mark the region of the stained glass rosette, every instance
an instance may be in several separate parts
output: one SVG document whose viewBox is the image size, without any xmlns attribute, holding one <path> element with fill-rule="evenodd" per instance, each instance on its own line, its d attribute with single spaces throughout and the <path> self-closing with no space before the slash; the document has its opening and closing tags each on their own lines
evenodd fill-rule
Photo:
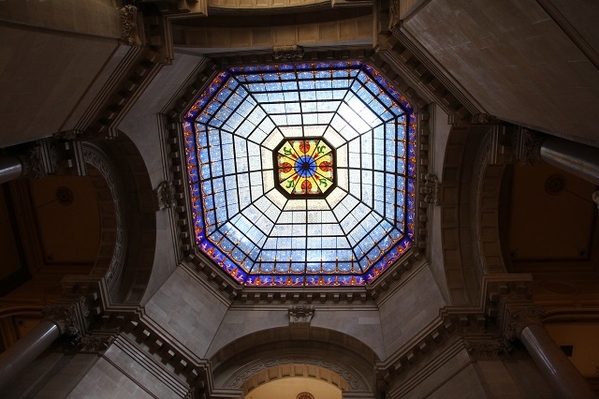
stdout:
<svg viewBox="0 0 599 399">
<path fill-rule="evenodd" d="M 278 183 L 285 193 L 295 196 L 306 196 L 306 198 L 324 194 L 334 186 L 334 158 L 333 151 L 325 141 L 320 139 L 297 139 L 293 140 L 284 140 L 276 153 L 276 164 L 278 175 Z"/>
<path fill-rule="evenodd" d="M 229 68 L 216 76 L 184 116 L 183 128 L 188 181 L 196 246 L 200 251 L 240 283 L 249 286 L 357 286 L 371 283 L 411 248 L 414 236 L 416 176 L 416 118 L 408 101 L 371 66 L 356 61 L 265 65 Z"/>
</svg>

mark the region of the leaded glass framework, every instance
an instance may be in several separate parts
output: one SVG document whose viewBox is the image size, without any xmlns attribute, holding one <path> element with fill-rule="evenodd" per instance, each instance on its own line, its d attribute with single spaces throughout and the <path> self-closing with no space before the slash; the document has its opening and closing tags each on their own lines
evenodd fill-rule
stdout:
<svg viewBox="0 0 599 399">
<path fill-rule="evenodd" d="M 219 73 L 184 116 L 183 129 L 195 241 L 199 249 L 240 283 L 249 286 L 343 286 L 364 285 L 372 282 L 411 247 L 414 235 L 416 155 L 416 121 L 411 105 L 371 66 L 357 61 L 284 64 L 230 68 Z M 283 187 L 294 173 L 298 181 L 315 175 L 318 170 L 323 173 L 311 182 L 311 190 L 318 186 L 318 192 L 308 193 L 308 184 Z M 322 156 L 331 155 L 319 165 L 311 144 L 322 145 Z M 293 164 L 286 157 L 285 147 L 296 154 Z"/>
</svg>

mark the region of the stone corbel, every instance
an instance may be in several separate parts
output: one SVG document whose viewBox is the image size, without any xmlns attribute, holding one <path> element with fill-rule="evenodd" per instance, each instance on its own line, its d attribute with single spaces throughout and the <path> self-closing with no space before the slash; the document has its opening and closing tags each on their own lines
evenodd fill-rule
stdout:
<svg viewBox="0 0 599 399">
<path fill-rule="evenodd" d="M 111 334 L 107 334 L 79 335 L 74 339 L 72 343 L 75 347 L 75 350 L 80 353 L 87 353 L 100 354 L 110 347 L 112 343 L 116 338 L 116 334 L 115 333 Z"/>
<path fill-rule="evenodd" d="M 424 177 L 424 185 L 420 188 L 420 192 L 423 196 L 423 201 L 428 202 L 426 203 L 437 205 L 438 203 L 438 197 L 440 185 L 437 176 L 431 173 L 427 173 Z"/>
<path fill-rule="evenodd" d="M 176 192 L 172 182 L 170 181 L 164 181 L 159 184 L 159 186 L 154 190 L 157 201 L 157 206 L 158 210 L 161 210 L 174 207 L 176 204 L 176 200 L 175 196 Z"/>
<path fill-rule="evenodd" d="M 119 9 L 120 20 L 121 24 L 121 40 L 125 43 L 131 46 L 139 46 L 142 44 L 139 33 L 138 20 L 138 11 L 136 7 L 131 5 L 126 5 Z"/>
<path fill-rule="evenodd" d="M 306 305 L 296 305 L 291 307 L 288 311 L 289 317 L 289 326 L 309 326 L 314 313 L 314 307 Z"/>
<path fill-rule="evenodd" d="M 389 23 L 388 27 L 389 31 L 393 32 L 393 31 L 400 23 L 400 1 L 402 0 L 389 0 Z"/>
<path fill-rule="evenodd" d="M 479 337 L 475 338 L 469 337 L 464 339 L 464 344 L 470 356 L 479 359 L 498 359 L 504 354 L 510 352 L 512 348 L 509 342 L 502 338 L 484 337 Z"/>
<path fill-rule="evenodd" d="M 286 61 L 301 60 L 305 54 L 304 50 L 301 46 L 293 45 L 286 45 L 282 46 L 277 46 L 273 47 L 272 57 L 276 60 L 281 61 Z"/>
</svg>

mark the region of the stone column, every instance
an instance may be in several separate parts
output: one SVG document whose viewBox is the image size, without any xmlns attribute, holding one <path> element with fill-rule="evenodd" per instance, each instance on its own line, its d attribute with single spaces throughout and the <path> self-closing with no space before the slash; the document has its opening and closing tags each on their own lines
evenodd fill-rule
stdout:
<svg viewBox="0 0 599 399">
<path fill-rule="evenodd" d="M 542 313 L 542 309 L 531 304 L 506 305 L 507 315 L 507 338 L 517 338 L 522 342 L 540 371 L 551 385 L 554 392 L 559 394 L 560 398 L 577 399 L 598 398 L 588 383 L 549 335 L 541 323 L 539 318 Z"/>
<path fill-rule="evenodd" d="M 21 162 L 17 157 L 9 156 L 0 157 L 0 184 L 8 182 L 17 179 L 22 176 L 24 168 Z"/>
<path fill-rule="evenodd" d="M 50 320 L 44 319 L 39 324 L 13 345 L 0 355 L 0 390 L 16 378 L 22 371 L 27 366 L 48 348 L 61 334 L 59 326 L 54 322 Z"/>
<path fill-rule="evenodd" d="M 0 156 L 0 184 L 23 177 L 42 178 L 48 175 L 56 174 L 61 175 L 77 175 L 82 176 L 86 175 L 86 170 L 85 161 L 82 148 L 82 141 L 74 139 L 49 138 L 36 141 L 26 148 L 15 149 L 7 155 Z"/>
<path fill-rule="evenodd" d="M 13 345 L 0 355 L 0 390 L 12 381 L 34 360 L 40 355 L 62 334 L 80 338 L 85 332 L 87 319 L 90 313 L 85 297 L 81 297 L 75 302 L 69 302 L 45 307 L 43 311 L 46 318 Z"/>
<path fill-rule="evenodd" d="M 540 148 L 540 158 L 547 163 L 584 179 L 596 185 L 599 185 L 599 148 L 592 147 L 566 140 L 554 137 L 550 137 L 543 141 Z"/>
</svg>

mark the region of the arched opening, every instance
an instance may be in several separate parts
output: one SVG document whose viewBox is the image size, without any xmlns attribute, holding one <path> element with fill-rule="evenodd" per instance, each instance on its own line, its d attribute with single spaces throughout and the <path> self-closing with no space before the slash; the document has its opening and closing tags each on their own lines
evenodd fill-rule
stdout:
<svg viewBox="0 0 599 399">
<path fill-rule="evenodd" d="M 309 377 L 286 377 L 281 379 L 271 380 L 264 383 L 247 392 L 244 389 L 245 399 L 269 399 L 273 398 L 284 399 L 342 399 L 342 390 L 328 382 Z"/>
<path fill-rule="evenodd" d="M 262 331 L 242 337 L 221 349 L 210 360 L 213 366 L 215 386 L 225 389 L 237 389 L 248 395 L 254 390 L 272 381 L 299 378 L 306 382 L 315 380 L 324 382 L 341 391 L 374 393 L 374 366 L 377 361 L 377 356 L 370 348 L 358 340 L 340 332 L 315 327 L 284 327 Z"/>
</svg>

